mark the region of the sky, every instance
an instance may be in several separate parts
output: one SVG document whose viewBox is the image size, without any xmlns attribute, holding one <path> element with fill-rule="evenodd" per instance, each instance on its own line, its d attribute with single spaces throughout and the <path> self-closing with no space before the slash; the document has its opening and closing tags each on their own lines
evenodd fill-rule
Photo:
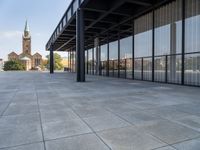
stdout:
<svg viewBox="0 0 200 150">
<path fill-rule="evenodd" d="M 25 21 L 28 20 L 28 22 L 32 38 L 32 55 L 36 52 L 40 53 L 45 57 L 49 52 L 45 51 L 45 46 L 50 37 L 54 30 L 67 8 L 71 0 L 0 0 L 0 57 L 7 61 L 7 56 L 10 52 L 14 51 L 18 54 L 22 52 L 22 36 L 24 29 L 25 25 Z M 67 56 L 66 53 L 62 53 L 61 56 Z"/>
</svg>

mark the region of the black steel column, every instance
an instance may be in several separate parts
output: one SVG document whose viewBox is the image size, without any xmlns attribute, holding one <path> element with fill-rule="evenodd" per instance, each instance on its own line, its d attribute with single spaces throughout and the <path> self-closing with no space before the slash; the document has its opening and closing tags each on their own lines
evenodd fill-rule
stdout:
<svg viewBox="0 0 200 150">
<path fill-rule="evenodd" d="M 125 80 L 127 77 L 127 61 L 125 57 Z"/>
<path fill-rule="evenodd" d="M 109 36 L 107 34 L 107 62 L 106 66 L 107 64 L 106 75 L 109 76 L 109 68 L 110 70 L 109 65 L 109 58 L 110 60 L 109 56 L 110 58 L 109 53 Z"/>
<path fill-rule="evenodd" d="M 84 14 L 83 9 L 79 8 L 78 10 L 77 8 L 76 17 L 76 60 L 77 76 L 77 82 L 85 82 L 85 60 L 84 43 Z"/>
<path fill-rule="evenodd" d="M 185 61 L 185 0 L 182 0 L 182 75 L 180 76 L 182 76 L 181 80 L 181 84 L 184 85 L 184 81 L 185 67 L 185 63 L 184 65 Z"/>
<path fill-rule="evenodd" d="M 155 67 L 155 10 L 153 10 L 152 15 L 152 80 L 154 83 L 154 79 Z"/>
<path fill-rule="evenodd" d="M 165 81 L 167 84 L 168 80 L 168 56 L 166 54 L 165 59 Z"/>
<path fill-rule="evenodd" d="M 120 78 L 120 69 L 121 71 L 120 64 L 120 33 L 118 33 L 118 64 L 117 68 L 118 66 L 118 78 Z M 120 31 L 117 32 L 121 31 L 120 30 L 120 26 L 118 30 Z"/>
<path fill-rule="evenodd" d="M 54 72 L 54 59 L 53 46 L 51 46 L 50 51 L 50 74 L 53 74 Z"/>
<path fill-rule="evenodd" d="M 88 75 L 89 66 L 88 68 L 89 65 L 88 64 L 88 49 L 87 52 L 87 62 L 86 60 L 87 66 L 87 70 L 86 71 Z"/>
<path fill-rule="evenodd" d="M 70 73 L 71 71 L 72 66 L 71 63 L 72 65 L 71 60 L 71 49 L 70 51 Z"/>
<path fill-rule="evenodd" d="M 141 77 L 143 81 L 144 79 L 144 61 L 142 56 L 141 63 Z"/>
<path fill-rule="evenodd" d="M 135 27 L 134 23 L 135 24 L 133 19 L 132 28 L 132 77 L 133 81 L 135 77 L 134 76 L 134 69 L 135 71 L 134 62 L 135 54 L 134 45 L 135 41 L 134 43 L 135 39 L 134 41 L 134 25 Z"/>
<path fill-rule="evenodd" d="M 94 75 L 94 67 L 95 69 L 94 65 L 94 61 L 95 63 L 94 58 L 94 48 L 92 48 L 92 75 Z"/>
</svg>

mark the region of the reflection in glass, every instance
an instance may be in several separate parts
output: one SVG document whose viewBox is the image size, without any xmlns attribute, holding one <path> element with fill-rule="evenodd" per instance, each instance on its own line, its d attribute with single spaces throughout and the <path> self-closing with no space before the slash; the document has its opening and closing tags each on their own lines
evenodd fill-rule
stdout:
<svg viewBox="0 0 200 150">
<path fill-rule="evenodd" d="M 137 79 L 143 79 L 145 77 L 144 79 L 146 80 L 151 80 L 152 78 L 152 13 L 149 13 L 135 20 L 134 31 L 135 31 L 134 44 L 135 59 L 134 64 L 135 69 L 134 72 L 134 78 Z"/>
<path fill-rule="evenodd" d="M 156 61 L 154 64 L 155 72 L 154 70 L 155 76 L 155 81 L 159 81 L 166 82 L 166 77 L 168 82 L 175 83 L 181 83 L 181 66 L 182 62 L 181 61 L 182 43 L 182 20 L 181 22 L 182 17 L 181 12 L 182 14 L 182 1 L 180 0 L 176 0 L 156 10 L 155 11 L 155 53 Z M 163 65 L 165 64 L 165 67 L 167 67 L 167 75 L 164 73 L 163 72 L 166 68 L 161 67 L 161 63 Z M 162 61 L 166 61 L 166 59 L 162 59 L 166 57 L 167 55 L 167 59 L 168 67 L 165 62 Z"/>
<path fill-rule="evenodd" d="M 107 44 L 103 45 L 101 47 L 101 74 L 104 76 L 106 76 L 107 68 Z"/>
<path fill-rule="evenodd" d="M 119 64 L 120 72 L 120 77 L 125 78 L 132 78 L 132 58 L 131 60 L 132 56 L 132 36 L 129 37 L 125 38 L 124 38 L 120 40 L 120 66 Z"/>
<path fill-rule="evenodd" d="M 93 70 L 92 72 L 93 67 L 92 63 L 93 65 L 93 53 L 92 49 L 89 49 L 88 52 L 88 73 L 91 74 L 92 74 Z"/>
<path fill-rule="evenodd" d="M 200 1 L 198 0 L 186 0 L 186 8 L 185 30 L 185 66 L 185 76 L 184 80 L 185 84 L 192 85 L 200 85 Z"/>
<path fill-rule="evenodd" d="M 110 71 L 109 76 L 119 77 L 118 76 L 118 41 L 113 42 L 109 43 L 109 60 L 110 58 L 109 65 L 109 73 Z"/>
</svg>

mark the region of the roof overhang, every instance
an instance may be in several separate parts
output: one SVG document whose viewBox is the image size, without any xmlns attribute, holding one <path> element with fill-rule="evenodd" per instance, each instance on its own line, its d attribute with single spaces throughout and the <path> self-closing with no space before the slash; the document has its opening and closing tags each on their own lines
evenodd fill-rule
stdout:
<svg viewBox="0 0 200 150">
<path fill-rule="evenodd" d="M 149 12 L 159 6 L 173 0 L 94 0 L 82 0 L 79 7 L 84 10 L 85 35 L 85 47 L 86 49 L 94 47 L 94 40 L 97 36 L 99 39 L 101 44 L 105 44 L 105 43 L 117 40 L 120 35 L 120 38 L 126 37 L 132 35 L 133 24 L 132 20 L 144 14 Z M 73 8 L 75 0 L 73 0 L 66 12 L 59 23 L 46 46 L 46 49 L 49 50 L 52 44 L 54 51 L 61 51 L 76 50 L 76 11 L 73 11 Z M 71 14 L 71 18 L 67 17 L 70 10 Z"/>
</svg>

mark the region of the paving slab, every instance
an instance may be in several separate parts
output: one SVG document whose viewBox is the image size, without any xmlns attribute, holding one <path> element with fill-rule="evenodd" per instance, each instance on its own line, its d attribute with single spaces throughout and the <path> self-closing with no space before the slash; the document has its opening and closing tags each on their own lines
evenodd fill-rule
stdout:
<svg viewBox="0 0 200 150">
<path fill-rule="evenodd" d="M 16 105 L 15 103 L 11 103 L 6 110 L 3 115 L 13 115 L 22 114 L 33 113 L 37 113 L 39 112 L 38 107 L 38 105 L 36 104 L 29 104 L 31 105 L 22 104 Z"/>
<path fill-rule="evenodd" d="M 169 144 L 177 143 L 178 142 L 191 139 L 200 136 L 200 133 L 194 130 L 176 123 L 169 121 L 165 120 L 167 121 L 160 120 L 162 121 L 158 121 L 151 124 L 145 124 L 141 127 L 140 128 L 145 130 L 145 131 L 150 133 L 156 137 Z"/>
<path fill-rule="evenodd" d="M 117 128 L 129 126 L 131 125 L 126 121 L 123 120 L 115 115 L 108 115 L 106 116 L 92 117 L 88 118 L 84 118 L 84 119 L 90 127 L 92 127 L 93 130 L 96 131 L 106 130 L 114 128 Z"/>
<path fill-rule="evenodd" d="M 91 133 L 92 131 L 90 129 L 82 120 L 78 119 L 72 119 L 74 120 L 62 121 L 53 122 L 45 123 L 43 124 L 44 136 L 45 140 L 57 139 L 58 138 L 68 137 L 72 136 L 79 135 L 87 133 Z"/>
<path fill-rule="evenodd" d="M 166 146 L 164 147 L 163 147 L 155 149 L 153 150 L 178 150 L 170 146 Z"/>
<path fill-rule="evenodd" d="M 148 150 L 160 147 L 166 145 L 166 143 L 164 143 L 156 138 L 150 135 L 145 133 L 141 130 L 135 127 L 124 127 L 126 128 L 121 128 L 109 130 L 101 132 L 97 132 L 98 135 L 108 144 L 111 149 L 116 150 L 130 150 L 134 149 L 139 150 Z"/>
<path fill-rule="evenodd" d="M 1 126 L 0 129 L 0 148 L 10 147 L 15 146 L 37 142 L 41 142 L 42 141 L 42 137 L 41 128 L 40 124 L 36 124 L 38 125 L 23 125 L 3 126 L 5 127 Z"/>
<path fill-rule="evenodd" d="M 50 122 L 54 122 L 65 121 L 75 119 L 79 119 L 79 118 L 72 110 L 65 108 L 67 109 L 59 109 L 55 111 L 56 110 L 51 111 L 53 110 L 49 111 L 42 111 L 41 114 L 42 122 L 46 123 Z"/>
<path fill-rule="evenodd" d="M 77 136 L 69 138 L 64 138 L 56 140 L 48 141 L 46 142 L 46 146 L 47 150 L 109 150 L 109 148 L 94 134 L 84 134 L 86 135 Z"/>
<path fill-rule="evenodd" d="M 110 148 L 110 150 L 170 150 L 195 150 L 199 148 L 200 128 L 200 98 L 199 88 L 193 87 L 138 81 L 87 75 L 85 83 L 79 83 L 75 82 L 75 74 L 64 72 L 56 72 L 50 75 L 48 72 L 0 72 L 0 112 L 2 115 L 0 117 L 0 149 L 9 150 L 44 150 L 44 142 L 46 145 L 46 150 L 61 150 L 70 149 L 97 150 L 106 150 Z"/>
<path fill-rule="evenodd" d="M 196 139 L 190 140 L 183 142 L 173 145 L 176 149 L 181 150 L 199 150 L 200 148 L 200 138 Z"/>
<path fill-rule="evenodd" d="M 41 143 L 37 143 L 25 145 L 14 147 L 8 148 L 4 148 L 0 150 L 44 150 L 44 145 L 41 141 Z"/>
</svg>

